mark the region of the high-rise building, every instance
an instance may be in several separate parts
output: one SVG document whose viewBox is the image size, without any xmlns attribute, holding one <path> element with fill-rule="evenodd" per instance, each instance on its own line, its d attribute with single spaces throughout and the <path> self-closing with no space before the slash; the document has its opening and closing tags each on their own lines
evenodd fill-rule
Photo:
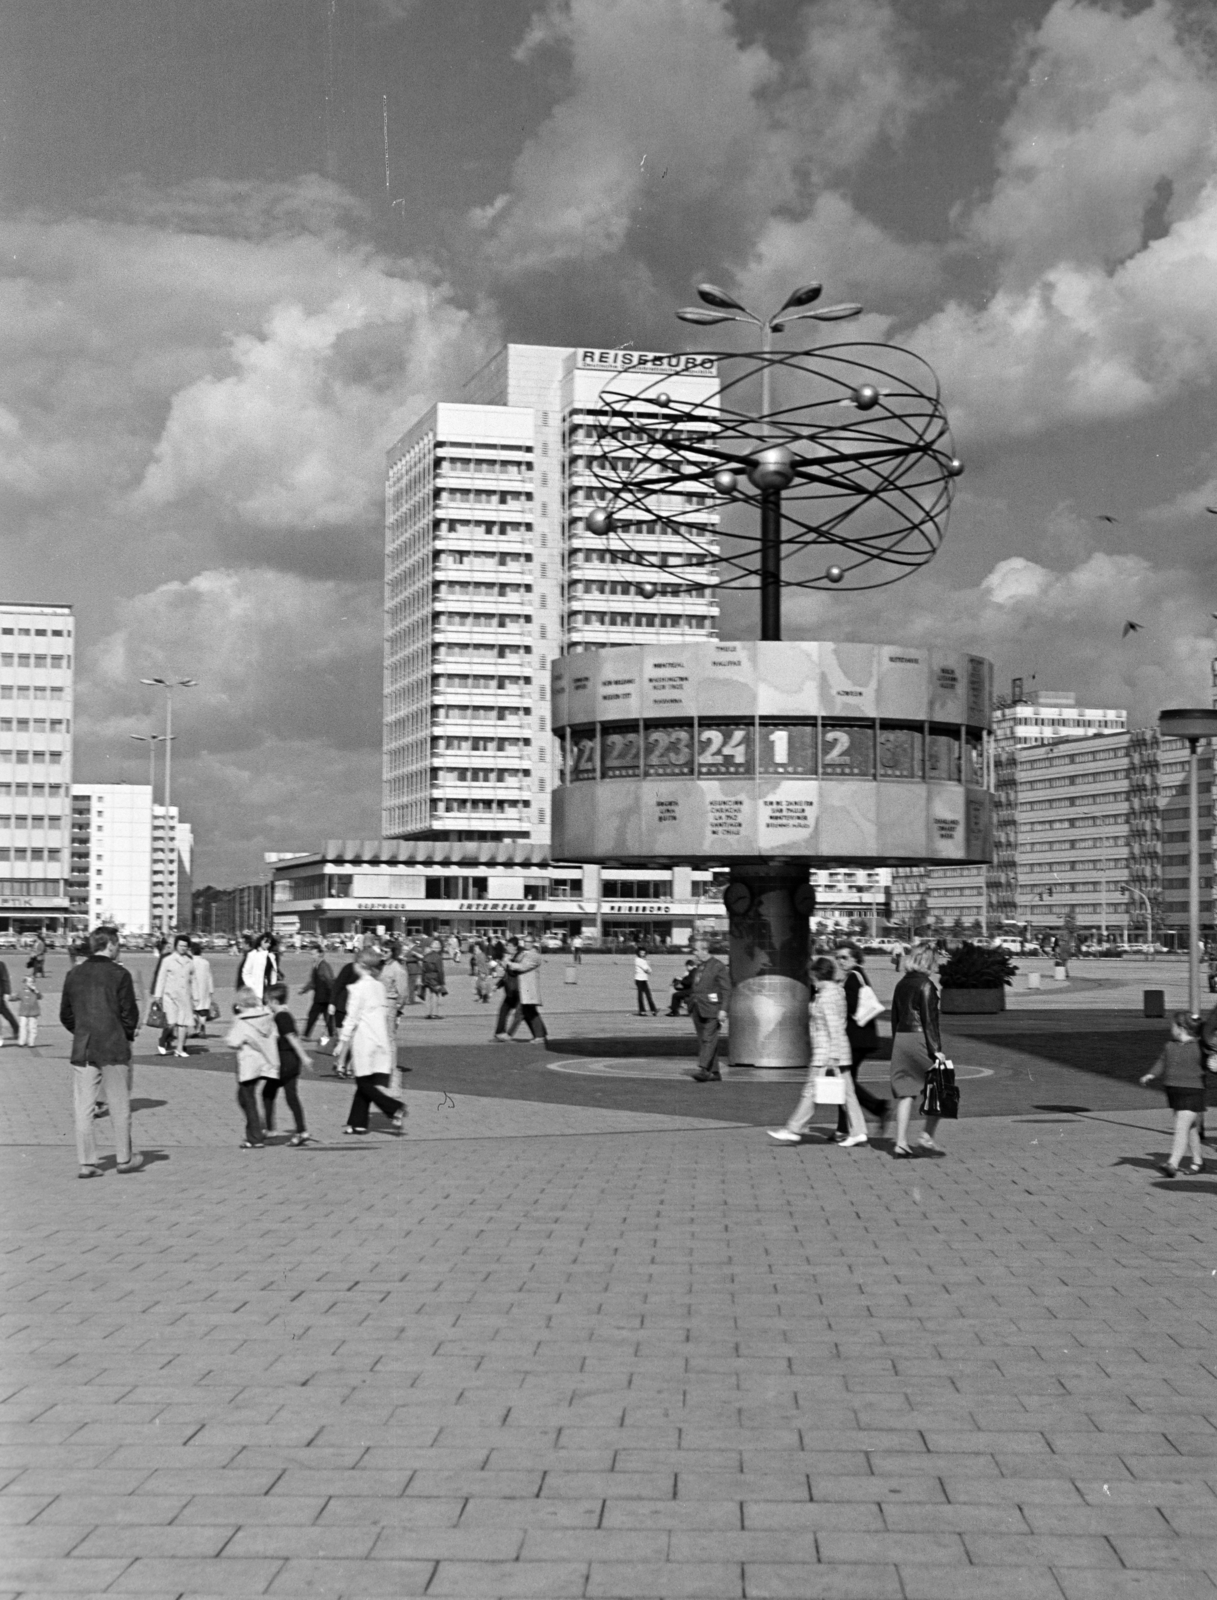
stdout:
<svg viewBox="0 0 1217 1600">
<path fill-rule="evenodd" d="M 688 546 L 651 521 L 602 537 L 586 529 L 588 512 L 608 498 L 592 473 L 605 386 L 625 372 L 662 373 L 672 397 L 704 402 L 718 383 L 712 357 L 508 344 L 469 381 L 460 402 L 433 404 L 388 452 L 386 492 L 383 831 L 386 836 L 474 842 L 518 840 L 547 845 L 555 759 L 547 706 L 549 665 L 554 654 L 617 643 L 716 637 L 715 573 L 701 566 L 695 579 L 680 576 Z M 707 495 L 672 496 L 664 509 L 713 531 Z"/>
<path fill-rule="evenodd" d="M 66 883 L 68 865 L 72 752 L 74 623 L 71 606 L 0 603 L 0 932 L 15 933 L 62 929 L 69 910 Z"/>
<path fill-rule="evenodd" d="M 1127 729 L 1127 712 L 1119 708 L 1078 708 L 1075 693 L 1062 691 L 1033 691 L 1025 697 L 1020 692 L 1010 703 L 996 706 L 993 713 L 993 731 L 996 744 L 1020 748 L 1059 740 L 1122 732 Z"/>
<path fill-rule="evenodd" d="M 72 787 L 72 829 L 70 895 L 73 920 L 78 928 L 93 927 L 101 922 L 114 923 L 126 935 L 145 935 L 178 927 L 179 912 L 190 908 L 191 826 L 179 820 L 178 809 L 153 803 L 150 785 L 79 783 Z"/>
</svg>

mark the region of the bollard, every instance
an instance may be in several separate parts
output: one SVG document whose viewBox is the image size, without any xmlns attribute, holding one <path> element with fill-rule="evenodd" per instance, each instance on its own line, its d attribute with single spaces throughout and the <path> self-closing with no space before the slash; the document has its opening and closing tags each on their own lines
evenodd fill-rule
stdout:
<svg viewBox="0 0 1217 1600">
<path fill-rule="evenodd" d="M 564 983 L 568 985 L 577 984 L 578 978 L 578 968 L 573 965 L 569 965 L 564 970 Z"/>
<path fill-rule="evenodd" d="M 1143 1013 L 1146 1018 L 1165 1018 L 1165 991 L 1158 989 L 1145 989 L 1143 993 Z"/>
<path fill-rule="evenodd" d="M 1030 972 L 1027 977 L 1027 986 L 1031 989 L 1040 989 L 1041 985 L 1042 974 L 1038 972 Z"/>
</svg>

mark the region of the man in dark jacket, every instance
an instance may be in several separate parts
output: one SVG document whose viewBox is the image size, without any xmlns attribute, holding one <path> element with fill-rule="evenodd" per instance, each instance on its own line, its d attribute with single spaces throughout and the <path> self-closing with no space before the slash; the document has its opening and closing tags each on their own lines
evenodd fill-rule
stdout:
<svg viewBox="0 0 1217 1600">
<path fill-rule="evenodd" d="M 88 959 L 70 969 L 64 980 L 59 1021 L 73 1036 L 71 1059 L 74 1070 L 74 1105 L 79 1177 L 88 1178 L 101 1175 L 97 1160 L 94 1113 L 100 1088 L 108 1105 L 115 1134 L 118 1173 L 129 1173 L 141 1167 L 143 1157 L 131 1151 L 132 1042 L 138 1029 L 139 1015 L 131 974 L 116 962 L 119 945 L 117 929 L 102 926 L 90 932 Z"/>
<path fill-rule="evenodd" d="M 722 1081 L 717 1059 L 718 1045 L 722 1022 L 726 1020 L 731 988 L 730 974 L 726 965 L 710 954 L 706 941 L 696 941 L 693 946 L 692 955 L 696 965 L 688 995 L 688 1008 L 699 1043 L 698 1069 L 690 1075 L 698 1082 Z"/>
<path fill-rule="evenodd" d="M 0 1017 L 7 1021 L 12 1028 L 14 1037 L 18 1037 L 19 1031 L 18 1024 L 7 1003 L 7 997 L 12 991 L 11 981 L 6 964 L 0 960 Z"/>
</svg>

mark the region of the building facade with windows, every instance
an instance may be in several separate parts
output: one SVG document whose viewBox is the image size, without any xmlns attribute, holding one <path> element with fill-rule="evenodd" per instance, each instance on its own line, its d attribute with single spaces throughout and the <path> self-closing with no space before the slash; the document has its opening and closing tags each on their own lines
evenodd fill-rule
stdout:
<svg viewBox="0 0 1217 1600">
<path fill-rule="evenodd" d="M 73 925 L 80 930 L 105 922 L 115 924 L 127 936 L 171 931 L 179 926 L 179 911 L 190 907 L 189 878 L 193 830 L 179 818 L 178 808 L 154 804 L 150 785 L 81 783 L 73 785 L 71 804 L 71 869 L 68 885 Z"/>
<path fill-rule="evenodd" d="M 717 383 L 713 358 L 509 344 L 473 376 L 459 402 L 436 402 L 387 453 L 386 494 L 384 704 L 382 827 L 386 836 L 470 843 L 517 841 L 546 846 L 550 838 L 549 792 L 557 779 L 548 703 L 549 666 L 555 654 L 614 643 L 717 636 L 715 573 L 703 567 L 681 576 L 687 547 L 654 524 L 600 537 L 587 532 L 586 517 L 607 496 L 593 475 L 603 388 L 626 371 L 670 372 L 672 394 L 701 401 Z M 674 498 L 669 510 L 713 528 L 713 517 L 694 494 Z"/>
<path fill-rule="evenodd" d="M 1056 740 L 1122 732 L 1127 731 L 1127 712 L 1120 708 L 1081 708 L 1077 706 L 1075 693 L 1065 691 L 1033 691 L 1024 697 L 1016 679 L 1016 695 L 1009 703 L 996 705 L 993 714 L 993 733 L 995 742 L 1000 746 L 1017 748 L 1048 743 Z"/>
<path fill-rule="evenodd" d="M 67 893 L 71 810 L 74 626 L 72 607 L 63 605 L 0 603 L 0 932 L 21 934 L 38 930 L 59 931 L 65 926 L 70 907 Z"/>
<path fill-rule="evenodd" d="M 897 871 L 893 891 L 893 920 L 906 928 L 975 932 L 1022 928 L 1052 935 L 1070 927 L 1110 941 L 1145 942 L 1152 936 L 1176 943 L 1185 933 L 1188 915 L 1188 754 L 1186 742 L 1162 737 L 1154 728 L 1025 745 L 999 753 L 997 766 L 996 853 L 991 868 L 917 868 Z M 1213 811 L 1213 751 L 1205 745 L 1200 757 L 1201 922 L 1206 931 L 1214 928 Z"/>
</svg>

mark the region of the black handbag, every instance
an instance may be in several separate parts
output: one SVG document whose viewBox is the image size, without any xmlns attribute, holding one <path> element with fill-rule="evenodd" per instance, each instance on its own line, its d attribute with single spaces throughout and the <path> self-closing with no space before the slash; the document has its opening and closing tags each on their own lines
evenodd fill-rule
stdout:
<svg viewBox="0 0 1217 1600">
<path fill-rule="evenodd" d="M 922 1116 L 952 1119 L 957 1119 L 960 1096 L 953 1065 L 950 1060 L 940 1057 L 935 1060 L 928 1070 L 920 1101 L 919 1111 Z"/>
</svg>

